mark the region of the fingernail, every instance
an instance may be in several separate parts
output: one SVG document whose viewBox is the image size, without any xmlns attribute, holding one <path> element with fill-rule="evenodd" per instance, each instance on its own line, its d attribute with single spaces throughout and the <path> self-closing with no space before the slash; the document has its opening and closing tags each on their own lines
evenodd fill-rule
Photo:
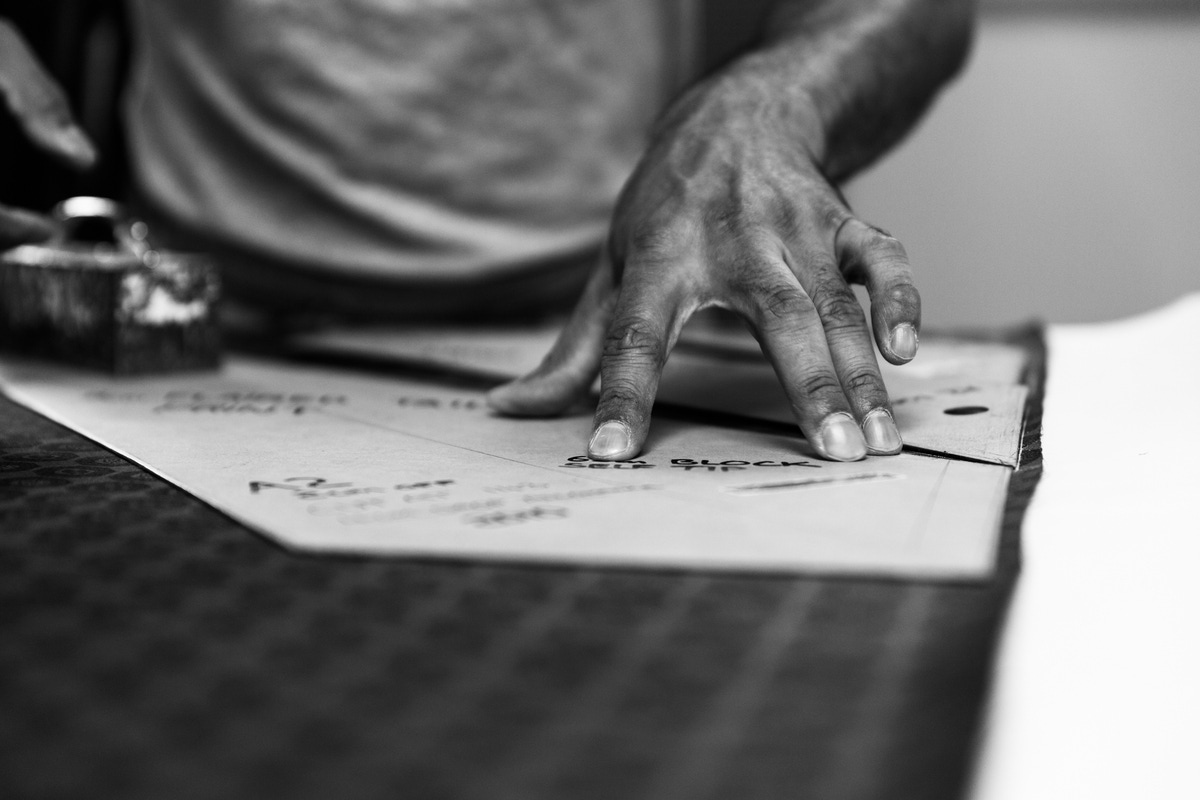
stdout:
<svg viewBox="0 0 1200 800">
<path fill-rule="evenodd" d="M 910 360 L 915 357 L 918 347 L 919 339 L 914 327 L 907 323 L 902 323 L 894 328 L 891 334 L 889 343 L 892 353 L 899 358 Z"/>
<path fill-rule="evenodd" d="M 867 453 L 867 446 L 862 433 L 852 417 L 845 413 L 837 413 L 826 418 L 820 430 L 821 443 L 827 456 L 835 460 L 852 461 L 864 458 Z"/>
<path fill-rule="evenodd" d="M 618 421 L 608 421 L 599 426 L 595 431 L 589 445 L 589 455 L 594 458 L 613 458 L 624 453 L 629 449 L 631 440 L 631 432 L 628 426 Z"/>
<path fill-rule="evenodd" d="M 901 449 L 902 443 L 898 430 L 891 416 L 886 409 L 880 408 L 872 411 L 866 416 L 863 426 L 863 431 L 868 447 L 873 451 L 879 453 L 895 453 Z"/>
<path fill-rule="evenodd" d="M 60 146 L 64 153 L 81 166 L 90 166 L 97 158 L 96 150 L 84 132 L 77 125 L 70 125 L 59 130 L 57 137 Z"/>
</svg>

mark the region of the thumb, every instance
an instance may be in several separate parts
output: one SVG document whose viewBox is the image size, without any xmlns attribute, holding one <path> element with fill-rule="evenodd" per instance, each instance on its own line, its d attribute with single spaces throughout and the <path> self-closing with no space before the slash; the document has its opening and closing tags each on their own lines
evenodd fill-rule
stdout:
<svg viewBox="0 0 1200 800">
<path fill-rule="evenodd" d="M 77 168 L 88 168 L 95 162 L 97 155 L 94 145 L 72 117 L 64 92 L 38 61 L 20 34 L 9 21 L 0 18 L 0 91 L 8 107 L 28 137 L 39 147 Z"/>
<path fill-rule="evenodd" d="M 493 389 L 487 396 L 488 405 L 499 413 L 512 416 L 552 416 L 563 413 L 588 390 L 598 373 L 603 342 L 613 311 L 616 295 L 611 264 L 606 253 L 601 258 L 562 332 L 539 366 L 527 375 Z"/>
</svg>

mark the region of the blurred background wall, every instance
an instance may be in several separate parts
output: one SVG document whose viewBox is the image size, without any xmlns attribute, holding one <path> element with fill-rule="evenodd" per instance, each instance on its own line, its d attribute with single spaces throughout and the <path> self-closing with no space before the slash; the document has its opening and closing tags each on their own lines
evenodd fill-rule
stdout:
<svg viewBox="0 0 1200 800">
<path fill-rule="evenodd" d="M 942 97 L 918 130 L 899 148 L 849 186 L 847 194 L 859 215 L 893 232 L 908 248 L 924 301 L 924 325 L 940 327 L 1005 324 L 1036 318 L 1053 322 L 1093 321 L 1125 316 L 1159 306 L 1187 291 L 1200 291 L 1200 2 L 1021 0 L 984 3 L 972 58 L 961 78 Z"/>
</svg>

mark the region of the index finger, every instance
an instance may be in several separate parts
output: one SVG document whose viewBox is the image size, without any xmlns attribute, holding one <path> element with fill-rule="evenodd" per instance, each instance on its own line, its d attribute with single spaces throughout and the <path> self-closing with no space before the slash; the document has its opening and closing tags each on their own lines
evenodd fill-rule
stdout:
<svg viewBox="0 0 1200 800">
<path fill-rule="evenodd" d="M 627 268 L 612 320 L 605 338 L 600 367 L 601 389 L 588 450 L 590 457 L 599 460 L 622 460 L 633 458 L 641 451 L 648 433 L 653 405 L 663 367 L 684 320 L 680 319 L 669 288 L 646 272 Z"/>
</svg>

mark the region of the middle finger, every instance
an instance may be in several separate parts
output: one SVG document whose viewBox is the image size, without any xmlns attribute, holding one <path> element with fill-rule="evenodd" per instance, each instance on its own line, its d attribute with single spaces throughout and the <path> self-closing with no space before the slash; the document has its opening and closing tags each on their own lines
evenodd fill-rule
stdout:
<svg viewBox="0 0 1200 800">
<path fill-rule="evenodd" d="M 877 454 L 893 454 L 900 451 L 902 443 L 893 419 L 889 397 L 876 360 L 873 342 L 862 307 L 839 270 L 832 254 L 810 251 L 803 254 L 804 263 L 797 263 L 791 254 L 784 251 L 790 269 L 811 299 L 817 316 L 820 320 L 829 353 L 840 384 L 859 424 L 871 452 Z"/>
</svg>

